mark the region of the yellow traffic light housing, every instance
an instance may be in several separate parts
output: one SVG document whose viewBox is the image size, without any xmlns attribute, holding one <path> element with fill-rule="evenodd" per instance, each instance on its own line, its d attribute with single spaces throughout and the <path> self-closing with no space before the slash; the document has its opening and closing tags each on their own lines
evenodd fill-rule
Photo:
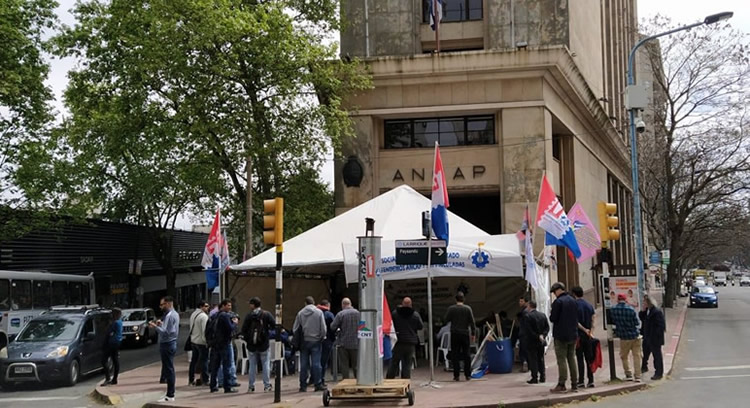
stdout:
<svg viewBox="0 0 750 408">
<path fill-rule="evenodd" d="M 276 197 L 276 198 L 263 201 L 264 212 L 263 221 L 263 226 L 264 230 L 263 235 L 263 240 L 266 245 L 275 245 L 279 250 L 283 244 L 283 219 L 284 199 Z"/>
<path fill-rule="evenodd" d="M 616 215 L 617 211 L 617 205 L 613 203 L 599 202 L 598 205 L 599 229 L 601 244 L 602 248 L 607 248 L 610 240 L 615 241 L 620 239 L 620 232 L 617 228 L 619 225 L 619 220 Z"/>
</svg>

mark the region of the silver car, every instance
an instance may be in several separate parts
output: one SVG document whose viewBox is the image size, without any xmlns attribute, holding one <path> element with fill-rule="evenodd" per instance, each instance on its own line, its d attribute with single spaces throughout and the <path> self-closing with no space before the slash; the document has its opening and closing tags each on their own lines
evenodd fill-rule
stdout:
<svg viewBox="0 0 750 408">
<path fill-rule="evenodd" d="M 150 308 L 138 308 L 136 309 L 126 309 L 122 310 L 123 316 L 123 342 L 143 346 L 147 346 L 150 340 L 155 344 L 157 337 L 157 331 L 153 328 L 149 327 L 148 323 L 156 320 L 154 311 Z"/>
</svg>

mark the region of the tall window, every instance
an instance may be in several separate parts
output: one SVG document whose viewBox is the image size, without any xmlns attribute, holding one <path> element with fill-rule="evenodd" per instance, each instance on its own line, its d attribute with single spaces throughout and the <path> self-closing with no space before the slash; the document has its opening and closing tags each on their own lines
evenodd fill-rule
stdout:
<svg viewBox="0 0 750 408">
<path fill-rule="evenodd" d="M 450 22 L 465 21 L 482 20 L 483 16 L 483 0 L 437 0 L 442 2 L 442 15 L 441 22 Z M 423 23 L 429 23 L 430 21 L 429 4 L 435 0 L 423 0 Z"/>
<path fill-rule="evenodd" d="M 417 119 L 386 120 L 384 128 L 385 132 L 385 149 L 433 147 L 437 140 L 441 146 L 476 145 L 495 144 L 494 129 L 494 116 L 471 116 L 469 117 L 461 117 Z"/>
</svg>

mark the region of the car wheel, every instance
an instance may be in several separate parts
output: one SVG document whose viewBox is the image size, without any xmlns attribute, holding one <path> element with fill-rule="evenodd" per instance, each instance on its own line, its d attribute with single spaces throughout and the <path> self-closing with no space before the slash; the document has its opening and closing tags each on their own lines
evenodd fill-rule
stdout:
<svg viewBox="0 0 750 408">
<path fill-rule="evenodd" d="M 79 378 L 80 372 L 80 366 L 78 360 L 73 360 L 70 364 L 68 370 L 68 377 L 66 382 L 68 386 L 75 386 Z"/>
</svg>

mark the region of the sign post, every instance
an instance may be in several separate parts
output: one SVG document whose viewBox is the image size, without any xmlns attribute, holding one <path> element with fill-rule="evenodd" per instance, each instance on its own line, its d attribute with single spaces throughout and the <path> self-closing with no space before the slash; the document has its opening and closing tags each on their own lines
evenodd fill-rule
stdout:
<svg viewBox="0 0 750 408">
<path fill-rule="evenodd" d="M 447 243 L 443 240 L 396 240 L 395 245 L 396 265 L 434 265 L 447 263 Z"/>
<path fill-rule="evenodd" d="M 379 385 L 383 383 L 383 365 L 380 356 L 380 343 L 382 339 L 382 315 L 383 300 L 382 281 L 379 272 L 381 261 L 381 237 L 374 236 L 374 219 L 366 218 L 366 235 L 358 237 L 358 247 L 359 258 L 358 277 L 360 301 L 360 319 L 358 327 L 359 346 L 358 351 L 357 378 L 357 385 Z"/>
</svg>

